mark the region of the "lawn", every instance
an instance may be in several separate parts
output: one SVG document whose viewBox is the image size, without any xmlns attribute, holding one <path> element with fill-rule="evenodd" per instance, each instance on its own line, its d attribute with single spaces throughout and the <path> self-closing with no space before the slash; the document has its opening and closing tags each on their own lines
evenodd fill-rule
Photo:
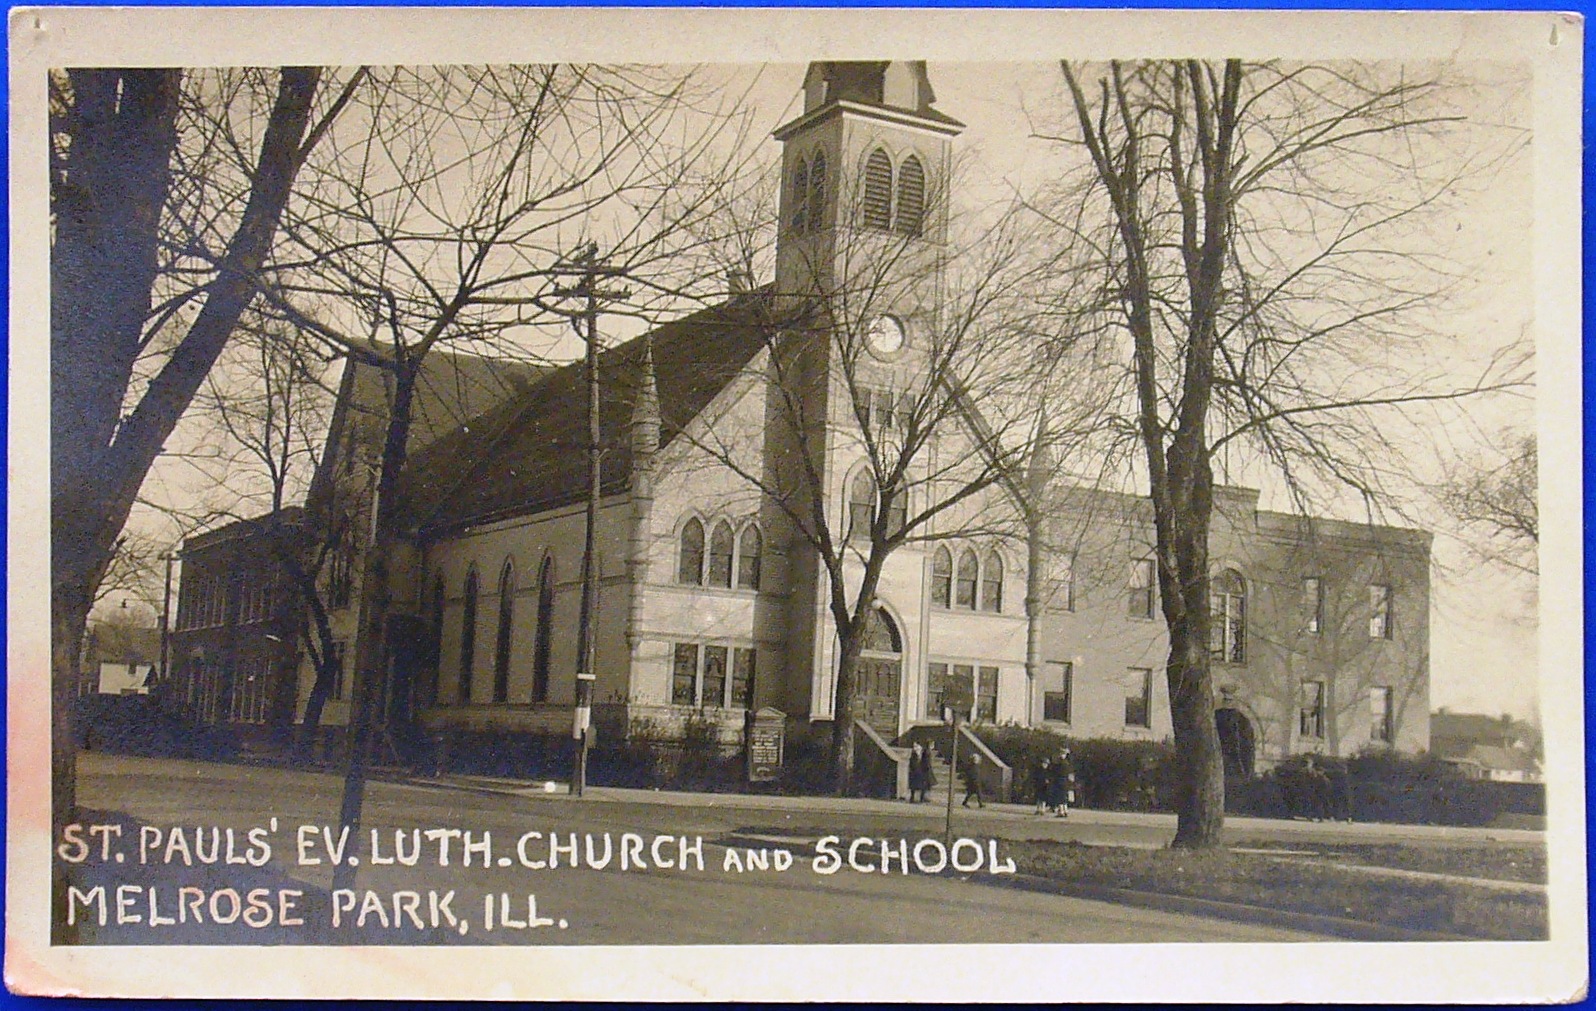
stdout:
<svg viewBox="0 0 1596 1011">
<path fill-rule="evenodd" d="M 1409 930 L 1439 932 L 1495 940 L 1541 940 L 1547 936 L 1545 895 L 1527 891 L 1492 889 L 1463 883 L 1370 875 L 1332 863 L 1222 850 L 1197 853 L 1173 850 L 1144 850 L 1053 841 L 1024 841 L 1004 844 L 1003 855 L 1012 857 L 1021 872 L 1078 884 L 1131 889 L 1345 918 Z"/>
<path fill-rule="evenodd" d="M 1416 845 L 1341 843 L 1290 843 L 1266 841 L 1244 843 L 1248 849 L 1280 850 L 1330 862 L 1392 868 L 1497 880 L 1545 884 L 1547 879 L 1545 848 L 1537 845 Z"/>
<path fill-rule="evenodd" d="M 1239 849 L 1196 852 L 1087 844 L 1054 840 L 1003 840 L 1000 855 L 1013 859 L 1020 873 L 1087 887 L 1124 889 L 1341 918 L 1395 928 L 1492 940 L 1543 940 L 1548 934 L 1545 893 L 1530 889 L 1503 889 L 1458 882 L 1362 872 L 1349 864 L 1529 883 L 1545 882 L 1545 855 L 1543 847 L 1477 844 L 1245 843 Z M 836 831 L 787 825 L 743 828 L 736 832 L 811 839 Z M 923 837 L 925 833 L 895 829 L 872 834 L 889 837 Z M 1279 850 L 1279 855 L 1255 850 Z"/>
</svg>

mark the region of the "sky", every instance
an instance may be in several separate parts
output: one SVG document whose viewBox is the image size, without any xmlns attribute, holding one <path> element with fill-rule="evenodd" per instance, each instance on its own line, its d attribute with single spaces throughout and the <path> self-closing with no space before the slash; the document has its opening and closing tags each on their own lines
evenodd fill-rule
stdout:
<svg viewBox="0 0 1596 1011">
<path fill-rule="evenodd" d="M 1456 534 L 1437 524 L 1431 626 L 1432 706 L 1536 719 L 1538 703 L 1535 588 L 1531 579 L 1475 564 Z M 932 63 L 928 66 L 939 110 L 968 124 L 954 149 L 967 159 L 960 190 L 950 197 L 955 208 L 982 208 L 1043 186 L 1073 156 L 1033 133 L 1058 120 L 1061 80 L 1056 64 Z M 1489 183 L 1455 195 L 1455 246 L 1472 271 L 1465 295 L 1451 304 L 1447 328 L 1466 359 L 1533 332 L 1533 278 L 1530 249 L 1533 220 L 1529 157 L 1519 156 L 1491 174 Z M 1457 113 L 1488 127 L 1493 144 L 1529 136 L 1528 69 L 1513 65 L 1481 64 L 1450 68 L 1467 85 L 1458 91 Z M 766 171 L 772 171 L 780 148 L 767 133 L 801 111 L 802 64 L 709 67 L 729 88 L 746 89 L 755 135 L 767 137 L 758 151 Z M 1489 447 L 1503 428 L 1533 425 L 1533 398 L 1520 396 L 1473 404 L 1468 422 L 1427 434 L 1447 453 L 1464 457 Z M 180 500 L 193 494 L 194 477 L 179 461 L 162 459 L 145 487 L 148 498 Z M 131 525 L 154 533 L 171 529 L 155 512 L 141 509 Z M 1263 487 L 1265 504 L 1282 507 L 1267 475 L 1248 473 L 1246 479 Z M 204 442 L 210 435 L 187 426 L 173 444 Z M 558 356 L 576 349 L 563 343 L 551 349 Z"/>
</svg>

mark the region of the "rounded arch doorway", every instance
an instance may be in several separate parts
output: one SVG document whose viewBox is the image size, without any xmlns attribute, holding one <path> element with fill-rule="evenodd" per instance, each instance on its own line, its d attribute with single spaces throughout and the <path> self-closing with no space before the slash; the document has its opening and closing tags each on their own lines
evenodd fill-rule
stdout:
<svg viewBox="0 0 1596 1011">
<path fill-rule="evenodd" d="M 886 609 L 878 605 L 873 608 L 866 626 L 859 660 L 856 666 L 852 715 L 863 720 L 889 741 L 897 737 L 903 662 L 903 641 L 901 631 Z"/>
</svg>

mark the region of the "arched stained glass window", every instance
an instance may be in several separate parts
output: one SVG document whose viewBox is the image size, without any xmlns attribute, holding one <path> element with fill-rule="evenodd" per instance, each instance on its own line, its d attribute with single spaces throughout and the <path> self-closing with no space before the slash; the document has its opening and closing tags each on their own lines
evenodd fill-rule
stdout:
<svg viewBox="0 0 1596 1011">
<path fill-rule="evenodd" d="M 751 524 L 742 533 L 738 547 L 738 584 L 740 588 L 755 590 L 759 589 L 761 575 L 762 535 L 757 525 Z"/>
<path fill-rule="evenodd" d="M 552 557 L 546 557 L 539 569 L 537 608 L 537 629 L 534 644 L 532 702 L 542 702 L 547 700 L 550 676 L 550 662 L 554 597 L 554 569 Z"/>
<path fill-rule="evenodd" d="M 910 155 L 899 168 L 895 229 L 902 236 L 917 237 L 922 234 L 925 205 L 925 175 L 923 167 L 917 157 Z"/>
<path fill-rule="evenodd" d="M 878 607 L 873 609 L 865 627 L 862 648 L 867 651 L 885 653 L 902 653 L 902 641 L 900 632 L 890 616 L 883 608 Z"/>
<path fill-rule="evenodd" d="M 892 227 L 892 203 L 893 171 L 890 158 L 884 150 L 878 148 L 871 152 L 866 161 L 863 180 L 861 209 L 863 226 L 873 230 L 890 231 Z"/>
<path fill-rule="evenodd" d="M 468 572 L 463 589 L 462 620 L 459 659 L 459 672 L 458 697 L 461 702 L 471 702 L 476 633 L 479 583 L 476 567 L 472 566 Z"/>
<path fill-rule="evenodd" d="M 977 557 L 973 550 L 966 548 L 960 555 L 957 573 L 955 607 L 970 609 L 975 609 L 979 569 Z"/>
<path fill-rule="evenodd" d="M 953 568 L 951 551 L 945 546 L 939 546 L 934 554 L 932 568 L 932 597 L 934 605 L 946 608 L 951 606 Z"/>
<path fill-rule="evenodd" d="M 679 584 L 701 585 L 703 578 L 704 548 L 704 528 L 702 522 L 695 518 L 691 518 L 684 524 L 680 536 L 680 545 L 678 579 Z"/>
<path fill-rule="evenodd" d="M 988 553 L 982 577 L 981 609 L 985 611 L 1002 612 L 1004 567 L 1001 555 L 995 550 Z"/>
<path fill-rule="evenodd" d="M 494 701 L 500 703 L 508 701 L 508 688 L 513 625 L 514 599 L 514 564 L 507 559 L 502 569 L 499 584 L 499 609 L 495 648 L 494 671 Z"/>
<path fill-rule="evenodd" d="M 709 564 L 707 585 L 728 588 L 732 585 L 732 570 L 734 537 L 730 524 L 724 520 L 716 524 L 711 535 L 709 550 Z"/>
</svg>

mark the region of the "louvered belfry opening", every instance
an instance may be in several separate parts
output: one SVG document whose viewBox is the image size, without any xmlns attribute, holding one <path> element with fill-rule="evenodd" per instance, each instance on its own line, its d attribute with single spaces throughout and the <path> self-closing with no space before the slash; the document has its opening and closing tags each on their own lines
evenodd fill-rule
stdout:
<svg viewBox="0 0 1596 1011">
<path fill-rule="evenodd" d="M 896 231 L 903 236 L 916 237 L 922 235 L 925 203 L 925 176 L 923 167 L 917 157 L 911 155 L 904 162 L 898 172 Z"/>
<path fill-rule="evenodd" d="M 792 184 L 792 211 L 790 225 L 792 231 L 801 233 L 808 228 L 809 216 L 808 209 L 809 205 L 810 179 L 808 162 L 800 160 L 794 170 Z"/>
<path fill-rule="evenodd" d="M 823 226 L 826 204 L 827 164 L 824 151 L 817 151 L 809 169 L 808 188 L 808 226 L 810 231 L 819 231 Z"/>
<path fill-rule="evenodd" d="M 891 205 L 893 178 L 893 170 L 889 156 L 882 149 L 875 149 L 869 156 L 866 162 L 864 177 L 862 211 L 864 228 L 882 231 L 890 231 L 892 227 Z"/>
</svg>

